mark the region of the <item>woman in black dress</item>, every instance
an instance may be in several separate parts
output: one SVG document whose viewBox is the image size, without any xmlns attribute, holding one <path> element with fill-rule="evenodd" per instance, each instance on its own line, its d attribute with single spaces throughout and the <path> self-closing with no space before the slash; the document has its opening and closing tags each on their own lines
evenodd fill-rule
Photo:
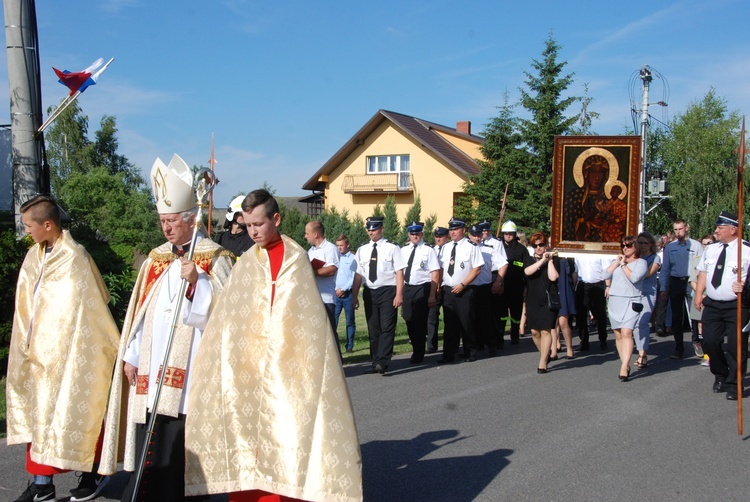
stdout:
<svg viewBox="0 0 750 502">
<path fill-rule="evenodd" d="M 535 233 L 530 237 L 529 241 L 534 250 L 534 255 L 525 258 L 524 270 L 527 280 L 526 308 L 527 316 L 527 325 L 531 329 L 533 341 L 540 352 L 540 357 L 537 372 L 541 374 L 547 372 L 547 364 L 550 353 L 552 341 L 551 331 L 555 328 L 557 317 L 557 310 L 550 310 L 548 300 L 548 293 L 551 287 L 556 294 L 556 284 L 559 273 L 553 262 L 554 253 L 547 251 L 547 245 L 546 236 L 542 233 Z"/>
</svg>

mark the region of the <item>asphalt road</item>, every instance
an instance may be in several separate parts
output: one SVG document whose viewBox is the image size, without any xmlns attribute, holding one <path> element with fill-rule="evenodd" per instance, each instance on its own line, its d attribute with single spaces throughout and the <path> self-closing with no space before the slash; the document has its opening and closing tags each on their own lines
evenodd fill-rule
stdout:
<svg viewBox="0 0 750 502">
<path fill-rule="evenodd" d="M 592 350 L 571 361 L 552 361 L 549 374 L 536 374 L 537 352 L 528 336 L 518 346 L 506 348 L 498 357 L 443 366 L 435 364 L 440 354 L 428 356 L 424 365 L 409 365 L 408 355 L 395 358 L 386 376 L 362 374 L 366 365 L 350 365 L 345 368 L 355 409 L 363 459 L 364 492 L 366 501 L 535 501 L 540 500 L 591 501 L 750 501 L 750 422 L 746 419 L 744 435 L 738 435 L 737 404 L 711 392 L 712 375 L 695 357 L 679 361 L 669 359 L 674 344 L 668 339 L 652 339 L 651 356 L 647 370 L 634 370 L 630 381 L 623 383 L 617 378 L 619 363 L 613 345 L 604 353 L 592 342 Z M 0 445 L 0 500 L 13 500 L 25 488 L 28 477 L 23 469 L 24 447 Z M 58 500 L 68 501 L 68 490 L 77 484 L 73 473 L 55 477 Z M 126 479 L 121 472 L 104 491 L 99 500 L 118 500 Z"/>
</svg>

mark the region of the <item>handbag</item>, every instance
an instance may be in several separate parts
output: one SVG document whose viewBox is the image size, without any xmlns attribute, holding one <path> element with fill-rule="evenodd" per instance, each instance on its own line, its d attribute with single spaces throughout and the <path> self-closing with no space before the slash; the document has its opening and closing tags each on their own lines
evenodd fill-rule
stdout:
<svg viewBox="0 0 750 502">
<path fill-rule="evenodd" d="M 551 283 L 549 288 L 546 290 L 547 298 L 547 306 L 550 311 L 557 311 L 561 309 L 561 301 L 559 291 L 555 283 Z"/>
</svg>

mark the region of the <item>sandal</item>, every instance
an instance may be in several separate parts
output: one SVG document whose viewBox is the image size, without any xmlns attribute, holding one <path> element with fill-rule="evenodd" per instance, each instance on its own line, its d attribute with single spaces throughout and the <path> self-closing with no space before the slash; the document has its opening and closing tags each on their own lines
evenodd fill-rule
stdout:
<svg viewBox="0 0 750 502">
<path fill-rule="evenodd" d="M 648 363 L 647 362 L 647 356 L 642 356 L 644 357 L 639 357 L 635 363 L 633 364 L 639 368 L 643 368 L 647 367 Z"/>
</svg>

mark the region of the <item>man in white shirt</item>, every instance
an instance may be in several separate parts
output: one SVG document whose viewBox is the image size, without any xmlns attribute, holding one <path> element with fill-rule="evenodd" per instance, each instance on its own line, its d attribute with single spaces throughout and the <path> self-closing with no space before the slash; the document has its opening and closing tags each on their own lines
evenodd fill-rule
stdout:
<svg viewBox="0 0 750 502">
<path fill-rule="evenodd" d="M 484 262 L 479 275 L 473 283 L 475 287 L 475 305 L 474 310 L 477 347 L 482 348 L 487 345 L 489 357 L 495 357 L 497 350 L 497 345 L 499 336 L 498 325 L 495 321 L 494 315 L 497 311 L 493 302 L 504 291 L 504 278 L 508 265 L 501 242 L 495 239 L 496 247 L 486 243 L 482 237 L 484 223 L 477 223 L 469 228 L 469 239 L 481 252 Z"/>
<path fill-rule="evenodd" d="M 442 304 L 442 296 L 440 288 L 438 286 L 436 304 L 430 308 L 428 319 L 427 353 L 435 353 L 438 349 L 438 330 L 440 311 Z M 438 226 L 434 229 L 433 233 L 435 240 L 435 244 L 434 248 L 437 254 L 440 267 L 438 285 L 442 284 L 442 274 L 443 260 L 442 253 L 444 246 L 449 240 L 449 233 L 447 228 Z"/>
<path fill-rule="evenodd" d="M 473 324 L 474 292 L 473 282 L 478 276 L 484 263 L 481 253 L 465 236 L 465 221 L 454 217 L 449 222 L 448 226 L 451 242 L 445 245 L 443 252 L 443 273 L 442 288 L 444 315 L 444 333 L 443 356 L 437 363 L 444 364 L 453 363 L 460 344 L 460 340 L 463 339 L 464 354 L 468 362 L 476 361 L 476 354 L 477 346 Z"/>
<path fill-rule="evenodd" d="M 407 227 L 410 243 L 401 249 L 403 259 L 406 260 L 407 265 L 404 271 L 404 286 L 402 310 L 402 316 L 405 320 L 409 337 L 413 347 L 413 353 L 410 360 L 414 365 L 423 362 L 426 348 L 428 311 L 436 304 L 440 265 L 435 251 L 432 247 L 425 244 L 423 240 L 423 231 L 424 223 L 415 221 Z"/>
<path fill-rule="evenodd" d="M 340 352 L 340 345 L 336 328 L 335 310 L 336 282 L 336 273 L 339 265 L 338 250 L 335 245 L 325 239 L 325 228 L 318 220 L 312 220 L 306 224 L 304 237 L 311 246 L 308 250 L 308 256 L 311 262 L 315 279 L 333 331 L 336 336 L 336 341 Z"/>
<path fill-rule="evenodd" d="M 713 386 L 713 392 L 726 392 L 726 400 L 738 400 L 738 384 L 742 385 L 742 381 L 737 382 L 738 356 L 740 360 L 742 377 L 746 373 L 747 359 L 748 332 L 742 331 L 741 354 L 737 353 L 737 293 L 732 287 L 739 271 L 741 277 L 740 286 L 745 284 L 750 263 L 750 244 L 740 240 L 737 216 L 723 210 L 715 224 L 717 241 L 707 246 L 697 267 L 698 277 L 694 305 L 698 310 L 702 310 L 703 336 L 703 351 L 709 358 L 709 366 L 715 380 Z M 746 326 L 748 319 L 748 310 L 746 301 L 742 301 L 742 325 Z M 741 241 L 742 247 L 741 254 L 742 262 L 738 263 L 738 247 Z M 726 337 L 726 354 L 723 348 L 723 342 Z"/>
<path fill-rule="evenodd" d="M 597 256 L 577 255 L 575 259 L 575 264 L 579 279 L 576 289 L 576 323 L 579 334 L 580 342 L 579 351 L 589 351 L 589 311 L 593 316 L 596 322 L 601 351 L 607 349 L 607 321 L 606 298 L 609 286 L 603 277 L 602 271 L 611 263 L 611 259 Z"/>
<path fill-rule="evenodd" d="M 383 238 L 383 218 L 373 216 L 366 219 L 366 229 L 371 240 L 356 251 L 358 268 L 354 279 L 352 291 L 354 308 L 357 309 L 359 305 L 358 294 L 360 286 L 364 284 L 363 298 L 370 342 L 370 351 L 372 358 L 372 367 L 366 372 L 384 375 L 388 368 L 392 357 L 397 319 L 397 312 L 403 301 L 404 270 L 407 266 L 399 247 Z"/>
</svg>

